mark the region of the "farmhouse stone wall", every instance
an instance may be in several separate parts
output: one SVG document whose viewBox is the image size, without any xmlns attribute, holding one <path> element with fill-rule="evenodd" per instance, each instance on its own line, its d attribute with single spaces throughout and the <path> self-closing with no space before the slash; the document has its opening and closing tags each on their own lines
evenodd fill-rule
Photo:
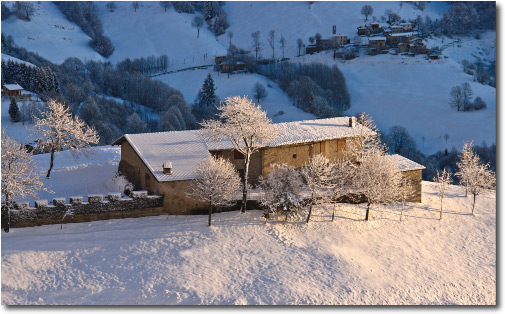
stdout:
<svg viewBox="0 0 505 314">
<path fill-rule="evenodd" d="M 420 170 L 402 171 L 403 176 L 404 176 L 411 180 L 412 185 L 414 189 L 413 193 L 412 194 L 407 200 L 409 202 L 418 202 L 418 203 L 422 202 L 422 170 L 418 169 Z"/>
<path fill-rule="evenodd" d="M 88 196 L 88 202 L 83 202 L 83 197 L 70 197 L 67 204 L 65 198 L 54 198 L 51 206 L 46 200 L 35 201 L 34 207 L 30 207 L 29 202 L 19 202 L 15 203 L 10 215 L 11 227 L 24 227 L 62 223 L 62 218 L 66 211 L 70 209 L 74 212 L 73 216 L 65 217 L 63 223 L 78 222 L 83 222 L 122 218 L 132 218 L 165 214 L 163 210 L 163 197 L 158 195 L 147 195 L 147 191 L 133 191 L 131 197 L 121 197 L 121 193 L 111 193 L 105 197 L 97 194 Z"/>
</svg>

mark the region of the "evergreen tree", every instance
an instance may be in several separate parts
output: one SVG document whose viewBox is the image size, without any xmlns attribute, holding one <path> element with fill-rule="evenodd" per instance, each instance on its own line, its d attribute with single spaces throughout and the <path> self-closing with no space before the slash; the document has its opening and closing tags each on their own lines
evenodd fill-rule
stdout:
<svg viewBox="0 0 505 314">
<path fill-rule="evenodd" d="M 202 88 L 199 92 L 195 101 L 193 108 L 193 113 L 197 121 L 200 121 L 204 119 L 213 119 L 217 113 L 217 108 L 216 108 L 219 99 L 215 93 L 216 88 L 213 80 L 211 74 L 208 74 L 207 78 L 204 81 Z"/>
<path fill-rule="evenodd" d="M 11 97 L 11 101 L 8 112 L 10 117 L 12 121 L 17 122 L 19 121 L 19 109 L 15 99 Z"/>
</svg>

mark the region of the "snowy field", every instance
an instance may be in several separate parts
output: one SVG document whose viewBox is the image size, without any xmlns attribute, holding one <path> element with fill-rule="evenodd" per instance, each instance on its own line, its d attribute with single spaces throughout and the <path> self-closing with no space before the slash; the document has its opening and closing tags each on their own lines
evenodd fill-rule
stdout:
<svg viewBox="0 0 505 314">
<path fill-rule="evenodd" d="M 485 140 L 488 144 L 496 143 L 496 88 L 473 81 L 473 77 L 463 72 L 460 65 L 451 59 L 426 60 L 424 56 L 411 57 L 407 56 L 379 55 L 375 56 L 362 56 L 352 60 L 336 62 L 345 77 L 348 89 L 351 95 L 351 107 L 345 114 L 350 115 L 363 111 L 371 115 L 381 130 L 386 131 L 391 127 L 397 125 L 404 126 L 415 140 L 420 151 L 426 154 L 431 154 L 441 150 L 455 148 L 460 150 L 464 141 L 472 140 L 479 145 Z M 487 108 L 481 111 L 459 112 L 449 106 L 450 92 L 451 88 L 466 82 L 470 84 L 475 98 L 479 96 L 486 102 Z M 329 64 L 336 64 L 330 54 L 324 52 L 295 59 L 302 63 L 319 62 Z M 444 136 L 447 132 L 449 138 L 446 145 Z M 423 136 L 425 141 L 423 146 Z"/>
<path fill-rule="evenodd" d="M 439 221 L 439 203 L 433 183 L 423 182 L 423 204 L 408 204 L 403 222 L 399 221 L 399 206 L 371 210 L 371 222 L 363 221 L 366 207 L 346 204 L 338 208 L 336 221 L 331 223 L 331 209 L 316 208 L 310 225 L 301 221 L 264 223 L 259 210 L 250 210 L 245 215 L 237 211 L 213 215 L 213 227 L 206 227 L 207 216 L 165 216 L 65 224 L 62 231 L 58 225 L 13 229 L 9 234 L 2 233 L 2 304 L 13 304 L 232 304 L 358 304 L 362 305 L 391 304 L 417 305 L 496 304 L 496 196 L 479 196 L 475 216 L 471 216 L 471 200 L 460 187 L 451 187 L 444 202 L 445 214 Z"/>
<path fill-rule="evenodd" d="M 263 84 L 267 90 L 268 96 L 260 102 L 262 109 L 266 111 L 268 117 L 272 119 L 274 123 L 304 120 L 317 118 L 312 114 L 304 112 L 300 109 L 293 106 L 292 102 L 286 94 L 279 88 L 277 84 L 258 74 L 234 74 L 229 77 L 225 74 L 208 69 L 209 70 L 193 70 L 180 72 L 156 77 L 157 79 L 182 92 L 185 99 L 192 105 L 200 89 L 202 88 L 203 82 L 209 73 L 212 75 L 216 88 L 216 95 L 222 100 L 230 96 L 234 96 L 238 95 L 242 96 L 246 95 L 253 99 L 252 88 L 257 81 Z M 281 110 L 285 114 L 278 115 Z M 268 87 L 269 83 L 272 88 Z"/>
<path fill-rule="evenodd" d="M 191 26 L 191 21 L 196 14 L 177 13 L 172 7 L 166 13 L 158 2 L 140 2 L 140 6 L 135 13 L 130 2 L 115 2 L 117 9 L 113 12 L 109 12 L 105 7 L 108 2 L 95 2 L 99 9 L 99 15 L 104 27 L 104 32 L 112 41 L 116 51 L 107 59 L 115 64 L 126 58 L 139 58 L 153 55 L 158 56 L 165 53 L 173 63 L 170 69 L 187 67 L 205 64 L 213 64 L 215 55 L 221 55 L 226 54 L 226 48 L 217 41 L 213 33 L 207 28 L 206 24 L 200 28 L 200 35 L 197 39 L 197 29 Z M 205 61 L 203 55 L 207 54 L 210 59 Z"/>
<path fill-rule="evenodd" d="M 92 49 L 87 43 L 92 39 L 83 32 L 79 26 L 74 23 L 67 20 L 65 16 L 61 13 L 57 6 L 48 1 L 41 1 L 37 2 L 32 2 L 35 10 L 30 22 L 18 19 L 13 16 L 1 22 L 2 32 L 8 35 L 12 35 L 17 46 L 25 48 L 30 51 L 38 53 L 41 56 L 54 63 L 61 63 L 66 59 L 70 57 L 76 57 L 86 60 L 101 60 L 105 59 Z M 4 2 L 8 7 L 13 7 L 13 2 Z"/>
<path fill-rule="evenodd" d="M 33 145 L 36 137 L 32 134 L 33 130 L 34 124 L 28 123 L 23 124 L 22 122 L 12 122 L 8 113 L 9 108 L 10 104 L 10 97 L 1 96 L 1 125 L 2 129 L 5 129 L 7 134 L 13 139 L 21 143 L 30 143 Z M 19 110 L 22 111 L 23 106 L 27 105 L 27 102 L 17 102 Z"/>
</svg>

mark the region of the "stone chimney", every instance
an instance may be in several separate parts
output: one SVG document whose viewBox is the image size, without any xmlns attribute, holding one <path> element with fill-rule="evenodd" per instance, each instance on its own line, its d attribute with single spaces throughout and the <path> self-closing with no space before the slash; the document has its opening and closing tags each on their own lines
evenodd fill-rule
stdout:
<svg viewBox="0 0 505 314">
<path fill-rule="evenodd" d="M 172 162 L 165 162 L 163 165 L 163 173 L 166 174 L 172 174 Z"/>
<path fill-rule="evenodd" d="M 333 25 L 332 29 L 333 35 L 336 35 L 336 25 Z"/>
<path fill-rule="evenodd" d="M 349 118 L 349 127 L 354 128 L 356 125 L 356 117 L 353 116 Z"/>
</svg>

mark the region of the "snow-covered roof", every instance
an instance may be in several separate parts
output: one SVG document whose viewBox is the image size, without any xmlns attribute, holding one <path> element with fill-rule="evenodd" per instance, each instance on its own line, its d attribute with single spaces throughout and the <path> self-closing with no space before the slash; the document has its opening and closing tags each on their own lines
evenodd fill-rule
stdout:
<svg viewBox="0 0 505 314">
<path fill-rule="evenodd" d="M 386 38 L 384 37 L 370 37 L 369 40 L 371 41 L 386 40 Z"/>
<path fill-rule="evenodd" d="M 234 149 L 230 141 L 226 140 L 218 142 L 205 142 L 199 130 L 133 134 L 126 134 L 111 145 L 118 145 L 127 140 L 158 181 L 169 181 L 188 180 L 194 178 L 193 172 L 199 162 L 209 156 L 209 150 Z M 333 118 L 290 122 L 273 124 L 277 131 L 277 137 L 263 146 L 270 147 L 319 141 L 324 140 L 357 136 L 361 133 L 362 126 L 357 122 L 355 128 L 349 127 L 349 117 L 339 117 Z M 172 174 L 163 174 L 163 166 L 164 162 L 173 162 Z"/>
<path fill-rule="evenodd" d="M 402 171 L 421 170 L 426 169 L 426 167 L 402 156 L 397 154 L 393 155 L 387 155 L 387 158 L 391 158 L 398 166 L 399 170 Z"/>
<path fill-rule="evenodd" d="M 205 143 L 202 139 L 198 130 L 190 130 L 188 131 L 179 131 L 152 133 L 127 134 L 113 143 L 113 145 L 122 143 L 123 139 L 127 140 L 158 181 L 175 181 L 186 180 L 194 178 L 193 172 L 200 161 L 206 158 L 210 155 L 209 150 Z M 166 162 L 172 162 L 172 174 L 163 174 L 163 164 Z"/>
<path fill-rule="evenodd" d="M 417 33 L 415 32 L 403 32 L 405 33 L 400 33 L 390 34 L 390 36 L 410 36 L 417 35 Z"/>
<path fill-rule="evenodd" d="M 400 25 L 405 26 L 410 25 L 414 25 L 411 23 L 400 23 Z"/>
<path fill-rule="evenodd" d="M 6 84 L 2 85 L 7 89 L 10 90 L 23 90 L 24 88 L 17 84 Z"/>
</svg>

